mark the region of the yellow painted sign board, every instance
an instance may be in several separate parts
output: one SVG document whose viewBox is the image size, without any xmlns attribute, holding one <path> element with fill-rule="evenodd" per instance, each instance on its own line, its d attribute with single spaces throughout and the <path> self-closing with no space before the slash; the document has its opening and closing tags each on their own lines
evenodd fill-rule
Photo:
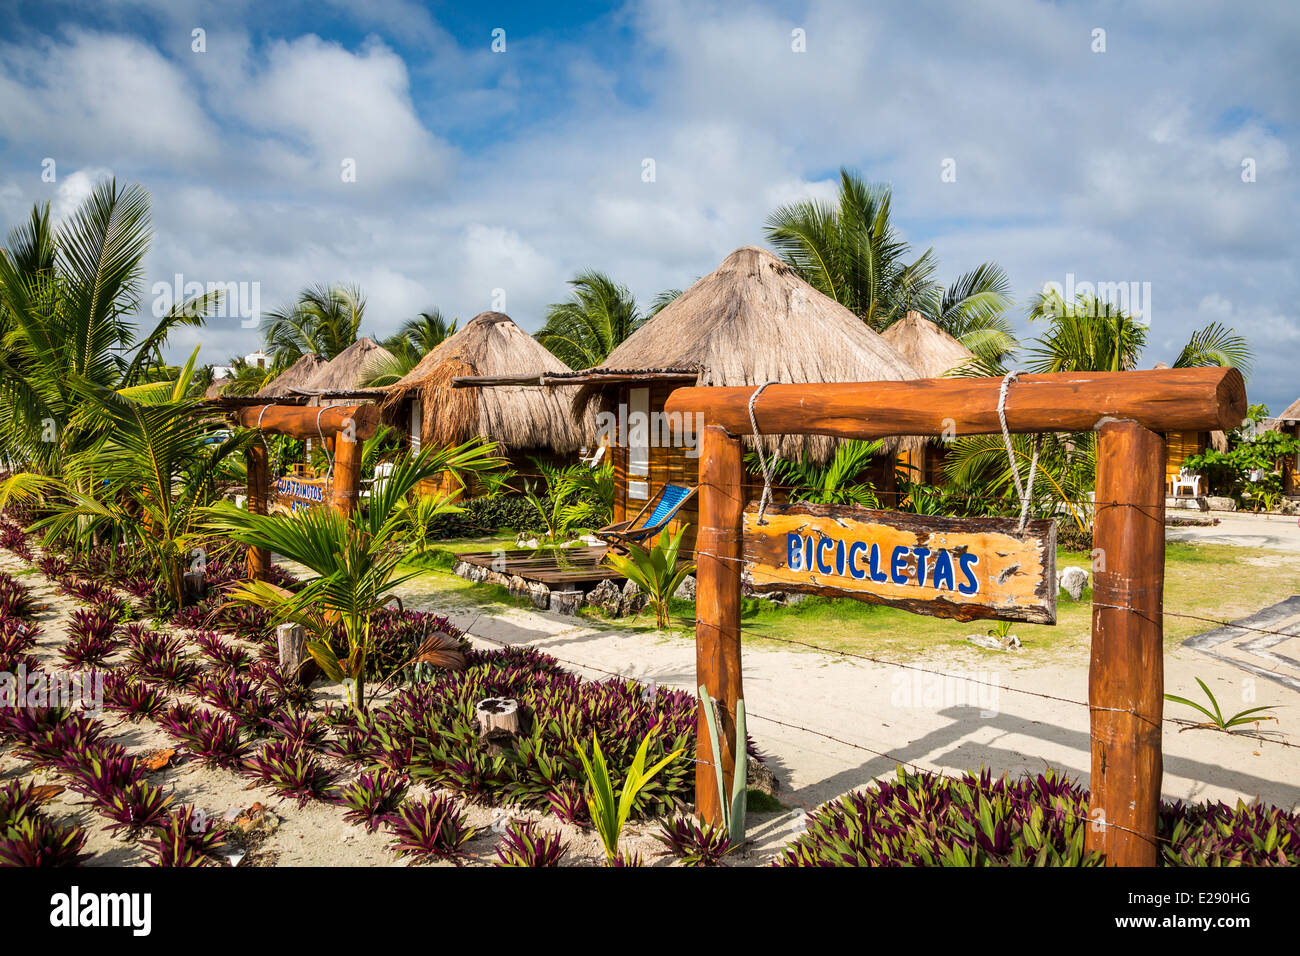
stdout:
<svg viewBox="0 0 1300 956">
<path fill-rule="evenodd" d="M 744 512 L 743 581 L 755 590 L 779 590 L 850 598 L 903 608 L 916 613 L 961 620 L 994 619 L 1050 624 L 1056 623 L 1056 528 L 1054 520 L 1029 521 L 1022 534 L 1014 518 L 957 518 L 872 510 L 853 505 L 770 504 L 760 522 L 754 502 Z"/>
</svg>

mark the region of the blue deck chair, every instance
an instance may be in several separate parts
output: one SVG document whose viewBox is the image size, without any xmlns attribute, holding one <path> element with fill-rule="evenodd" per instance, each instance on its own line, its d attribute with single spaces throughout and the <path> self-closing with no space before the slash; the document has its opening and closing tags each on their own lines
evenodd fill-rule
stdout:
<svg viewBox="0 0 1300 956">
<path fill-rule="evenodd" d="M 671 522 L 676 514 L 696 493 L 696 487 L 671 483 L 667 483 L 661 487 L 658 493 L 630 520 L 609 525 L 595 532 L 598 537 L 616 549 L 625 549 L 628 543 L 640 543 L 657 535 Z"/>
</svg>

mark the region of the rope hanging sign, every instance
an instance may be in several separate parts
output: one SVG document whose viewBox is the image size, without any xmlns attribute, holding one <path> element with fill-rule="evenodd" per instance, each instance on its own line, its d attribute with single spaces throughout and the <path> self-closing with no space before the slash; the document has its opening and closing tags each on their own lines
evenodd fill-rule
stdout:
<svg viewBox="0 0 1300 956">
<path fill-rule="evenodd" d="M 1056 523 L 1052 520 L 1028 520 L 1039 450 L 1036 442 L 1026 482 L 1022 483 L 1005 421 L 1006 394 L 1017 373 L 1005 378 L 998 408 L 1008 449 L 1012 477 L 1021 503 L 1020 518 L 990 517 L 958 518 L 869 509 L 853 504 L 775 503 L 771 501 L 772 466 L 763 451 L 753 403 L 769 382 L 757 388 L 749 400 L 749 415 L 765 486 L 759 501 L 750 503 L 743 515 L 742 581 L 753 589 L 818 594 L 898 607 L 915 613 L 962 620 L 993 619 L 1049 624 L 1057 622 Z"/>
</svg>

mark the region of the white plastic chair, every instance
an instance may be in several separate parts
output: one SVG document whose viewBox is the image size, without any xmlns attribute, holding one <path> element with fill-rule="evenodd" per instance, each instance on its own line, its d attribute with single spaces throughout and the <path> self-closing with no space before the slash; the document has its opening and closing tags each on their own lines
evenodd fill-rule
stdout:
<svg viewBox="0 0 1300 956">
<path fill-rule="evenodd" d="M 583 464 L 593 469 L 598 466 L 605 453 L 607 445 L 600 444 L 589 457 L 581 457 L 580 460 Z"/>
<path fill-rule="evenodd" d="M 395 466 L 393 462 L 383 462 L 375 465 L 373 476 L 368 488 L 361 492 L 361 497 L 369 497 L 374 493 L 381 492 L 389 479 Z"/>
<path fill-rule="evenodd" d="M 1172 491 L 1173 497 L 1178 497 L 1180 489 L 1189 489 L 1192 497 L 1200 497 L 1200 485 L 1201 477 L 1183 468 L 1176 477 L 1172 479 Z"/>
</svg>

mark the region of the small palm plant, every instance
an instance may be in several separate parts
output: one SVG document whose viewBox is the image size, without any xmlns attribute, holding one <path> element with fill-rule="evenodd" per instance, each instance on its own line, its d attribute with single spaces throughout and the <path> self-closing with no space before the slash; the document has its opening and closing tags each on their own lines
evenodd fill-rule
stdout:
<svg viewBox="0 0 1300 956">
<path fill-rule="evenodd" d="M 1233 727 L 1257 722 L 1261 720 L 1278 720 L 1271 716 L 1264 717 L 1254 716 L 1264 712 L 1274 710 L 1274 706 L 1261 706 L 1247 709 L 1225 718 L 1216 699 L 1206 684 L 1199 678 L 1195 678 L 1209 700 L 1210 708 L 1183 697 L 1170 694 L 1165 695 L 1166 700 L 1192 707 L 1207 717 L 1208 721 L 1193 725 L 1197 727 L 1211 727 L 1228 733 Z"/>
<path fill-rule="evenodd" d="M 592 822 L 596 829 L 606 853 L 607 864 L 613 865 L 618 856 L 618 844 L 622 828 L 631 812 L 638 794 L 667 766 L 684 752 L 680 749 L 669 754 L 647 769 L 645 765 L 649 747 L 657 732 L 653 729 L 642 741 L 616 795 L 608 765 L 597 738 L 593 735 L 591 757 L 575 738 L 574 744 L 583 765 L 587 778 L 586 800 Z"/>
<path fill-rule="evenodd" d="M 855 504 L 870 508 L 879 507 L 879 500 L 874 486 L 869 480 L 860 480 L 860 476 L 870 467 L 873 458 L 882 452 L 884 445 L 880 440 L 872 441 L 851 440 L 843 443 L 828 464 L 823 465 L 807 458 L 793 460 L 778 458 L 772 462 L 775 477 L 778 483 L 788 486 L 790 501 L 829 504 Z M 746 457 L 751 470 L 759 471 L 758 455 L 752 453 Z"/>
<path fill-rule="evenodd" d="M 422 482 L 444 471 L 463 473 L 499 467 L 493 445 L 474 440 L 452 448 L 426 449 L 417 457 L 399 459 L 384 484 L 368 500 L 368 507 L 354 509 L 345 517 L 329 506 L 289 515 L 256 515 L 222 502 L 209 511 L 208 529 L 246 545 L 260 547 L 302 564 L 316 574 L 295 594 L 262 581 L 243 582 L 229 592 L 233 601 L 255 605 L 270 611 L 277 620 L 301 624 L 308 632 L 307 650 L 329 679 L 345 683 L 350 704 L 358 711 L 365 709 L 364 689 L 368 655 L 371 649 L 371 618 L 393 599 L 393 589 L 420 572 L 398 573 L 407 550 L 405 533 L 409 526 L 407 498 Z M 348 647 L 347 656 L 339 660 L 329 641 L 337 621 L 342 623 Z"/>
<path fill-rule="evenodd" d="M 655 609 L 658 629 L 666 629 L 670 624 L 669 610 L 671 598 L 686 577 L 695 570 L 695 564 L 679 562 L 678 551 L 687 526 L 682 526 L 670 540 L 667 530 L 662 531 L 653 547 L 648 550 L 633 543 L 628 544 L 628 556 L 610 552 L 603 559 L 610 568 L 635 583 L 647 595 L 648 603 Z"/>
</svg>

